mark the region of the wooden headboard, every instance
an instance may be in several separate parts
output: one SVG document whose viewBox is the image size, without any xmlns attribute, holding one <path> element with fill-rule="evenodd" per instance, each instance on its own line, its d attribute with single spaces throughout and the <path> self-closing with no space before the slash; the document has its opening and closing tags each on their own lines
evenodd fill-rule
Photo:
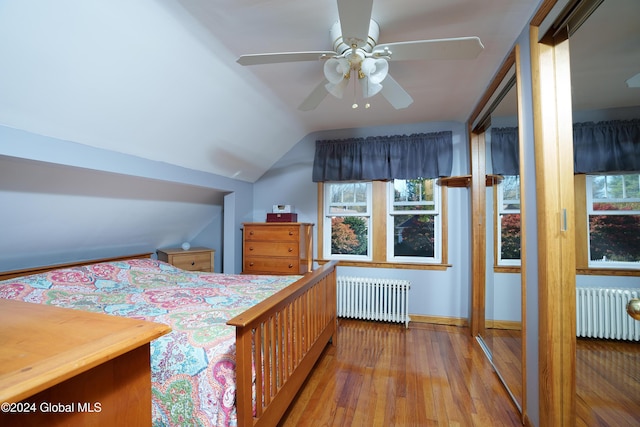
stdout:
<svg viewBox="0 0 640 427">
<path fill-rule="evenodd" d="M 57 269 L 93 264 L 103 262 L 109 262 L 120 261 L 130 259 L 143 259 L 150 258 L 151 253 L 145 253 L 141 254 L 137 254 L 125 256 L 82 261 L 46 266 L 36 267 L 24 269 L 0 272 L 0 281 L 28 275 L 37 274 Z"/>
</svg>

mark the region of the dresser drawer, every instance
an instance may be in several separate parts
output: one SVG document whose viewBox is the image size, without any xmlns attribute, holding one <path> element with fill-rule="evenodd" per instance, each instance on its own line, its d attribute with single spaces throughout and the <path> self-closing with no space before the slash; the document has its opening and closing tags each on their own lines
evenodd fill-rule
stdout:
<svg viewBox="0 0 640 427">
<path fill-rule="evenodd" d="M 246 225 L 244 232 L 244 237 L 245 241 L 264 240 L 275 241 L 273 240 L 290 241 L 298 242 L 300 237 L 299 232 L 299 227 L 295 226 L 277 225 L 272 225 L 264 227 L 255 227 Z"/>
<path fill-rule="evenodd" d="M 300 264 L 298 259 L 277 258 L 249 257 L 245 257 L 244 262 L 243 271 L 244 273 L 267 274 L 273 273 L 274 274 L 300 274 Z"/>
<path fill-rule="evenodd" d="M 257 241 L 247 241 L 244 249 L 245 253 L 245 257 L 254 255 L 259 256 L 288 257 L 298 257 L 299 253 L 299 242 L 279 242 Z"/>
</svg>

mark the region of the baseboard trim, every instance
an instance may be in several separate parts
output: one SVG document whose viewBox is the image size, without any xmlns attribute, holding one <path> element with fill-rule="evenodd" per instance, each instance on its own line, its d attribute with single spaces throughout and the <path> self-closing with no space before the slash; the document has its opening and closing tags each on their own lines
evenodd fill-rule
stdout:
<svg viewBox="0 0 640 427">
<path fill-rule="evenodd" d="M 428 316 L 422 315 L 410 314 L 409 316 L 412 323 L 426 323 L 448 325 L 455 326 L 469 327 L 468 319 L 440 316 Z"/>
</svg>

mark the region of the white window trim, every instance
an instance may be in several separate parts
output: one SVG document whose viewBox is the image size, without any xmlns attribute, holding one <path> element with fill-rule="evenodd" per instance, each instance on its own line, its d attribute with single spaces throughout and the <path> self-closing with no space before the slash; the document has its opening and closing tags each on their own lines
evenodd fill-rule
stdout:
<svg viewBox="0 0 640 427">
<path fill-rule="evenodd" d="M 618 269 L 640 269 L 640 263 L 636 262 L 605 261 L 601 260 L 592 260 L 591 253 L 589 217 L 593 215 L 640 215 L 640 211 L 634 210 L 612 210 L 608 211 L 600 210 L 593 210 L 593 203 L 639 202 L 638 198 L 620 199 L 593 199 L 593 178 L 596 176 L 615 176 L 620 174 L 603 174 L 601 175 L 586 175 L 586 207 L 587 211 L 585 229 L 586 227 L 587 245 L 587 250 L 588 268 L 595 268 Z"/>
<path fill-rule="evenodd" d="M 433 210 L 394 211 L 394 201 L 395 197 L 393 180 L 387 183 L 387 227 L 386 231 L 387 253 L 387 261 L 397 263 L 411 263 L 440 264 L 442 261 L 442 228 L 441 205 L 441 187 L 436 184 L 434 179 L 434 193 Z M 435 217 L 434 226 L 434 235 L 435 241 L 433 257 L 420 257 L 394 256 L 394 243 L 395 238 L 394 219 L 394 215 L 432 215 Z"/>
<path fill-rule="evenodd" d="M 373 228 L 372 217 L 372 186 L 371 182 L 366 182 L 366 195 L 367 199 L 366 206 L 367 213 L 359 213 L 336 215 L 330 213 L 331 201 L 331 191 L 329 191 L 328 186 L 334 184 L 347 184 L 350 182 L 324 182 L 323 231 L 323 258 L 331 260 L 372 261 Z M 349 216 L 368 217 L 368 231 L 369 229 L 368 240 L 367 255 L 349 255 L 331 254 L 332 218 L 335 216 L 347 217 Z"/>
<path fill-rule="evenodd" d="M 508 200 L 510 199 L 504 200 L 504 189 L 503 182 L 499 182 L 496 186 L 497 199 L 496 206 L 496 213 L 495 217 L 496 225 L 495 229 L 496 231 L 496 262 L 497 266 L 521 266 L 521 259 L 502 259 L 502 226 L 501 221 L 504 214 L 521 214 L 521 209 L 502 209 L 505 203 L 514 204 L 508 202 L 516 202 L 521 207 L 521 199 Z M 522 235 L 522 223 L 521 225 L 521 237 Z"/>
</svg>

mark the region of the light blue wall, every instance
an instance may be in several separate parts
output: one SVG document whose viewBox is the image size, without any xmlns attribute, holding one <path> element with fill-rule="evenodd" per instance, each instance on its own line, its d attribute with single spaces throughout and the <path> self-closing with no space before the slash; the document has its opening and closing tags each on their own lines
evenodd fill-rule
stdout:
<svg viewBox="0 0 640 427">
<path fill-rule="evenodd" d="M 155 251 L 159 248 L 178 245 L 185 241 L 217 250 L 216 271 L 233 272 L 241 272 L 241 222 L 249 219 L 252 211 L 252 184 L 180 167 L 0 126 L 0 271 L 19 269 L 49 264 Z M 228 206 L 224 195 L 237 195 Z M 236 212 L 233 216 L 223 218 L 223 211 Z"/>
<path fill-rule="evenodd" d="M 254 207 L 253 220 L 263 222 L 274 204 L 289 204 L 293 205 L 299 221 L 317 223 L 317 184 L 312 182 L 312 169 L 316 140 L 371 136 L 437 132 L 447 130 L 452 131 L 454 148 L 453 175 L 469 174 L 468 137 L 465 124 L 456 122 L 423 123 L 400 126 L 392 126 L 361 129 L 346 129 L 310 134 L 296 145 L 259 180 L 254 184 Z M 349 267 L 339 267 L 338 274 L 407 279 L 413 283 L 410 293 L 409 313 L 414 314 L 465 319 L 469 316 L 470 298 L 470 194 L 467 188 L 450 188 L 448 192 L 449 250 L 449 263 L 453 266 L 445 271 L 393 269 L 376 269 Z M 314 230 L 314 255 L 317 259 L 317 226 Z"/>
</svg>

